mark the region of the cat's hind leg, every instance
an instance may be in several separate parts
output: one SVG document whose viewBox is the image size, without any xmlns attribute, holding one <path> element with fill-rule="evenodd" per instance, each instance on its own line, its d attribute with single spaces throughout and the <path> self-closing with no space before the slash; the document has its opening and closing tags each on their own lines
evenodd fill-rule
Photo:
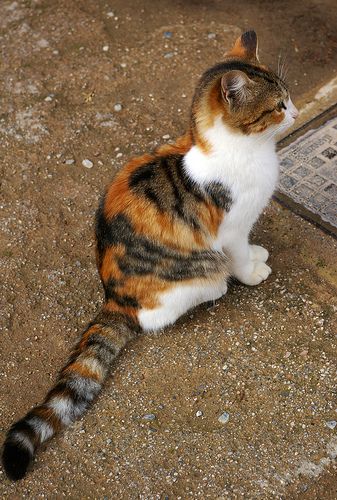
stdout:
<svg viewBox="0 0 337 500">
<path fill-rule="evenodd" d="M 159 305 L 155 308 L 151 309 L 142 309 L 138 314 L 138 320 L 144 331 L 155 331 L 165 327 L 173 323 L 182 315 L 190 309 L 202 303 L 218 299 L 227 292 L 227 284 L 225 279 L 217 282 L 211 283 L 199 280 L 185 284 L 182 283 L 174 284 L 168 291 L 162 292 L 158 298 Z"/>
</svg>

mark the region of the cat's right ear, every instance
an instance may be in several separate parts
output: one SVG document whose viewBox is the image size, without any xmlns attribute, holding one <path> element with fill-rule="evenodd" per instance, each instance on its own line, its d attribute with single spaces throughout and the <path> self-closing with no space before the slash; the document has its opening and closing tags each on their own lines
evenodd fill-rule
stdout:
<svg viewBox="0 0 337 500">
<path fill-rule="evenodd" d="M 246 101 L 249 99 L 250 91 L 250 87 L 253 83 L 244 72 L 238 70 L 234 70 L 225 73 L 221 79 L 221 90 L 223 99 L 229 104 L 231 108 L 242 105 Z"/>
<path fill-rule="evenodd" d="M 244 33 L 237 39 L 235 43 L 233 48 L 226 54 L 227 56 L 236 57 L 242 58 L 254 62 L 259 62 L 258 53 L 258 41 L 256 33 L 253 29 Z"/>
</svg>

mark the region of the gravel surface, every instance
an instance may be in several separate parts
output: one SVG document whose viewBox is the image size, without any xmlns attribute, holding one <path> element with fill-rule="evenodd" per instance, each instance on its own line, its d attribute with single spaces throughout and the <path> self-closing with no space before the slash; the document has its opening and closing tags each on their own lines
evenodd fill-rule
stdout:
<svg viewBox="0 0 337 500">
<path fill-rule="evenodd" d="M 100 194 L 114 173 L 133 155 L 147 151 L 164 141 L 169 141 L 183 132 L 193 90 L 199 73 L 219 59 L 238 33 L 253 25 L 260 35 L 261 59 L 276 66 L 279 53 L 288 53 L 289 79 L 295 102 L 305 104 L 321 85 L 331 79 L 337 60 L 334 1 L 236 2 L 225 7 L 223 1 L 190 2 L 138 1 L 1 1 L 0 6 L 0 39 L 2 58 L 0 86 L 1 220 L 0 259 L 1 277 L 0 432 L 2 440 L 9 425 L 43 397 L 79 333 L 101 306 L 102 292 L 95 267 L 93 229 L 93 218 Z M 116 364 L 114 376 L 87 415 L 47 445 L 38 455 L 32 471 L 19 485 L 8 482 L 0 468 L 0 498 L 264 498 L 336 498 L 335 459 L 337 453 L 336 420 L 336 241 L 273 202 L 254 231 L 254 240 L 270 249 L 273 273 L 265 284 L 252 289 L 232 282 L 226 298 L 197 308 L 161 336 L 146 336 L 131 344 Z"/>
</svg>

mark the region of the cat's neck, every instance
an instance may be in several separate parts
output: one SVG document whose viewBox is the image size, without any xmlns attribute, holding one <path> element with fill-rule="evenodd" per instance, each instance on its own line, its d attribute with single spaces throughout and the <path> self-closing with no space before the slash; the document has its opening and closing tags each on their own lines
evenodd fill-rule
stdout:
<svg viewBox="0 0 337 500">
<path fill-rule="evenodd" d="M 264 132 L 257 134 L 246 135 L 232 130 L 224 124 L 221 117 L 217 117 L 214 121 L 213 126 L 209 128 L 203 133 L 209 147 L 209 154 L 212 156 L 219 154 L 247 155 L 247 153 L 254 155 L 275 150 L 275 137 L 272 132 L 268 129 Z"/>
<path fill-rule="evenodd" d="M 185 168 L 190 178 L 201 185 L 216 181 L 230 186 L 234 183 L 261 185 L 266 182 L 271 185 L 275 184 L 278 174 L 278 160 L 275 149 L 275 139 L 269 135 L 244 135 L 232 131 L 219 119 L 205 132 L 204 136 L 210 149 L 206 151 L 197 144 L 192 147 L 185 156 L 184 161 Z"/>
</svg>

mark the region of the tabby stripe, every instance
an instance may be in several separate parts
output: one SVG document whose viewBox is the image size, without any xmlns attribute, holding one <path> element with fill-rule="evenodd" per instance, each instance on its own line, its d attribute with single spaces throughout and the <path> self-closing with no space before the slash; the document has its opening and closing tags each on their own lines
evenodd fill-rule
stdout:
<svg viewBox="0 0 337 500">
<path fill-rule="evenodd" d="M 175 204 L 176 206 L 179 202 L 181 205 L 182 201 L 182 196 L 176 184 L 173 173 L 171 167 L 168 162 L 168 160 L 166 157 L 162 158 L 161 159 L 161 163 L 160 163 L 165 173 L 166 177 L 170 184 L 172 188 L 174 197 L 175 199 Z"/>
<path fill-rule="evenodd" d="M 106 299 L 108 300 L 112 300 L 117 304 L 122 307 L 130 307 L 139 308 L 139 304 L 135 297 L 131 297 L 133 296 L 119 294 L 114 288 L 115 287 L 110 286 L 110 279 L 105 286 L 105 291 Z"/>
<path fill-rule="evenodd" d="M 116 357 L 119 351 L 118 347 L 108 339 L 101 335 L 97 334 L 94 334 L 88 338 L 87 345 L 89 347 L 95 347 L 95 357 L 101 362 L 105 365 L 110 365 L 111 361 Z"/>
<path fill-rule="evenodd" d="M 162 205 L 161 201 L 154 190 L 150 187 L 147 186 L 144 190 L 144 195 L 157 206 L 158 210 L 162 212 L 164 209 Z"/>
<path fill-rule="evenodd" d="M 21 419 L 12 426 L 10 430 L 10 433 L 14 432 L 15 433 L 24 435 L 31 441 L 29 442 L 35 443 L 36 439 L 36 435 L 33 429 L 32 428 L 25 419 Z"/>
<path fill-rule="evenodd" d="M 184 210 L 184 204 L 183 193 L 181 192 L 181 188 L 183 185 L 177 175 L 177 170 L 171 167 L 173 162 L 173 167 L 175 167 L 175 161 L 169 163 L 168 158 L 164 157 L 161 161 L 161 165 L 163 168 L 167 178 L 170 183 L 173 190 L 173 193 L 175 200 L 173 207 L 174 210 L 181 219 L 187 224 L 191 226 L 195 229 L 199 228 L 199 225 L 195 219 L 192 214 L 187 214 Z M 168 157 L 172 160 L 176 160 L 176 157 Z"/>
<path fill-rule="evenodd" d="M 205 202 L 205 199 L 200 190 L 197 186 L 195 182 L 191 181 L 187 174 L 186 174 L 183 162 L 183 157 L 181 157 L 180 161 L 177 162 L 176 167 L 177 172 L 185 191 L 193 195 L 198 202 Z"/>
<path fill-rule="evenodd" d="M 77 399 L 82 398 L 80 399 L 91 401 L 99 392 L 101 388 L 101 383 L 100 383 L 92 378 L 86 378 L 79 375 L 77 376 L 73 375 L 67 379 L 67 386 L 73 391 L 77 394 Z"/>
<path fill-rule="evenodd" d="M 228 71 L 236 70 L 240 70 L 246 73 L 250 76 L 256 76 L 262 78 L 270 83 L 281 82 L 283 83 L 281 79 L 275 74 L 273 79 L 269 76 L 270 74 L 255 66 L 236 60 L 225 62 L 218 64 L 206 71 L 202 77 L 201 81 L 206 80 L 206 82 L 211 82 L 219 73 L 219 76 Z"/>
<path fill-rule="evenodd" d="M 32 427 L 34 431 L 39 437 L 41 443 L 49 439 L 53 436 L 54 432 L 54 428 L 45 421 L 39 417 L 37 416 L 32 416 L 31 418 L 27 419 L 27 423 Z"/>
<path fill-rule="evenodd" d="M 33 456 L 35 449 L 35 448 L 30 439 L 28 436 L 21 432 L 13 431 L 15 432 L 11 432 L 10 439 L 11 442 L 20 445 L 20 447 L 28 449 L 29 451 Z"/>
<path fill-rule="evenodd" d="M 244 123 L 244 127 L 249 126 L 256 124 L 259 121 L 266 115 L 271 113 L 276 110 L 274 108 L 270 110 L 266 110 L 261 113 L 254 121 L 246 123 Z"/>
<path fill-rule="evenodd" d="M 144 236 L 138 235 L 134 230 L 128 218 L 123 213 L 115 216 L 108 222 L 102 217 L 98 231 L 102 231 L 103 227 L 107 227 L 105 234 L 106 240 L 111 245 L 124 244 L 126 253 L 117 260 L 119 268 L 125 276 L 138 275 L 154 274 L 166 280 L 172 281 L 197 277 L 199 275 L 204 277 L 206 272 L 214 273 L 222 266 L 224 265 L 225 259 L 224 255 L 219 256 L 218 252 L 196 251 L 186 255 L 172 249 L 162 246 L 151 241 Z"/>
<path fill-rule="evenodd" d="M 153 163 L 149 163 L 136 169 L 131 175 L 129 181 L 129 185 L 131 188 L 135 187 L 140 183 L 147 181 L 154 178 L 155 174 L 154 169 L 155 164 Z"/>
</svg>

